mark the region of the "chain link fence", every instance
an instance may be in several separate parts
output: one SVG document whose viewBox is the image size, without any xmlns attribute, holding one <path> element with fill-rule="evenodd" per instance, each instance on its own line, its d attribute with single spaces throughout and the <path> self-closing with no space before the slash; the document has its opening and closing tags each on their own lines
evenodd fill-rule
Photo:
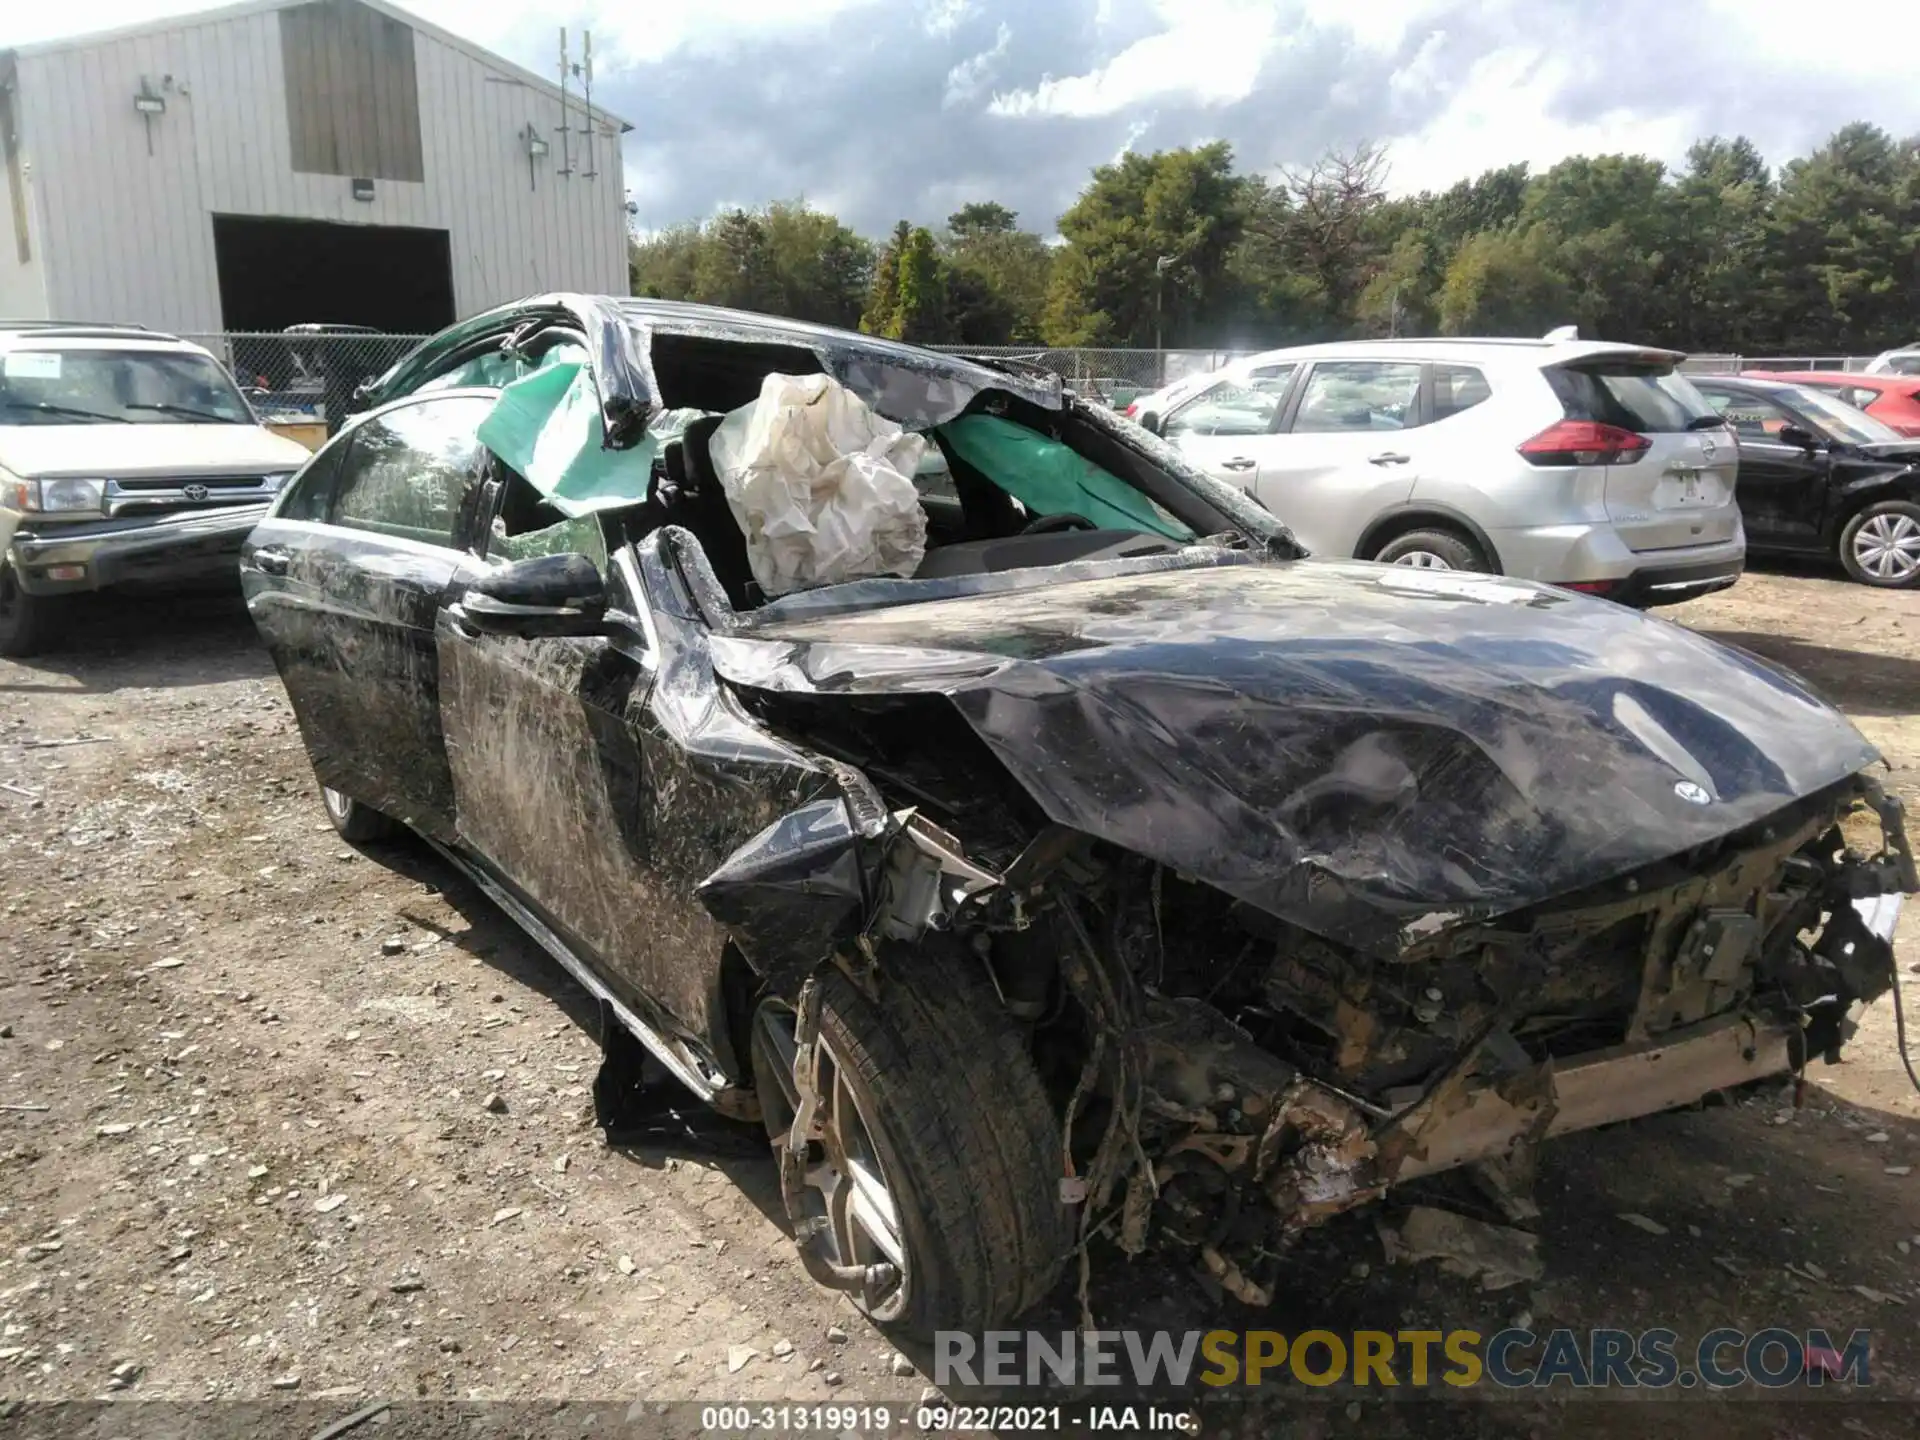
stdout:
<svg viewBox="0 0 1920 1440">
<path fill-rule="evenodd" d="M 428 336 L 340 326 L 270 332 L 186 334 L 181 337 L 202 345 L 227 365 L 264 420 L 274 424 L 335 424 L 349 412 L 355 387 L 385 371 Z M 1191 375 L 1209 372 L 1252 352 L 1234 350 L 940 346 L 941 350 L 1059 376 L 1065 387 L 1082 399 L 1123 410 L 1135 399 Z M 1859 371 L 1871 360 L 1867 356 L 1768 356 L 1690 355 L 1681 368 L 1694 373 L 1730 373 L 1754 369 Z"/>
<path fill-rule="evenodd" d="M 1749 370 L 1764 370 L 1788 372 L 1807 371 L 1863 372 L 1874 356 L 1751 356 L 1698 354 L 1689 356 L 1680 366 L 1684 372 L 1702 374 L 1733 374 Z"/>
<path fill-rule="evenodd" d="M 264 422 L 271 425 L 336 424 L 349 413 L 356 386 L 383 373 L 428 336 L 343 327 L 296 328 L 287 331 L 184 334 L 180 337 L 205 347 L 228 368 Z"/>
<path fill-rule="evenodd" d="M 1122 410 L 1136 398 L 1193 374 L 1206 373 L 1254 351 L 1227 350 L 938 346 L 937 349 L 1058 375 L 1067 389 L 1086 400 Z"/>
</svg>

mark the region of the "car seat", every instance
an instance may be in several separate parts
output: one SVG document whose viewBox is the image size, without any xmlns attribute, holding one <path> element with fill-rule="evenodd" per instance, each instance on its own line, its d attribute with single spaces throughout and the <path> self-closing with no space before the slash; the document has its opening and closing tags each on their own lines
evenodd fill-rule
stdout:
<svg viewBox="0 0 1920 1440">
<path fill-rule="evenodd" d="M 667 508 L 667 522 L 684 526 L 698 538 L 719 583 L 736 611 L 752 608 L 762 598 L 753 575 L 744 537 L 711 460 L 708 444 L 724 417 L 717 415 L 703 417 L 690 423 L 679 438 L 668 443 L 661 456 L 674 493 Z"/>
</svg>

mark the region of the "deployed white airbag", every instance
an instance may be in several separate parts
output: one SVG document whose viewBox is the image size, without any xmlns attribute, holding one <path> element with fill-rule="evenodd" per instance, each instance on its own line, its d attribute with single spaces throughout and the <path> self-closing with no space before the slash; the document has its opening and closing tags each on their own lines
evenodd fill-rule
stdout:
<svg viewBox="0 0 1920 1440">
<path fill-rule="evenodd" d="M 873 411 L 862 399 L 828 375 L 766 375 L 758 400 L 729 413 L 709 440 L 710 459 L 745 538 L 753 576 L 767 597 L 868 576 L 913 574 L 926 552 L 926 526 L 912 478 L 928 442 Z"/>
</svg>

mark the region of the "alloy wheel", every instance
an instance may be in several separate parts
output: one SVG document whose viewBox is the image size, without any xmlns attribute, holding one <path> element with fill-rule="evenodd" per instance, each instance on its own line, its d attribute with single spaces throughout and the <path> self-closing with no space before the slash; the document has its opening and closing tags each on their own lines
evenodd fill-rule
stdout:
<svg viewBox="0 0 1920 1440">
<path fill-rule="evenodd" d="M 829 1260 L 840 1266 L 890 1265 L 895 1278 L 886 1290 L 864 1294 L 865 1307 L 879 1319 L 889 1319 L 905 1310 L 912 1279 L 898 1205 L 887 1179 L 872 1125 L 841 1058 L 823 1034 L 816 1042 L 818 1103 L 802 1166 L 803 1185 L 799 1191 L 802 1213 L 790 1216 L 797 1229 L 824 1221 L 824 1238 Z M 766 1124 L 776 1150 L 783 1147 L 801 1102 L 800 1086 L 794 1074 L 797 1047 L 795 1011 L 771 1000 L 756 1010 L 752 1041 L 761 1061 L 760 1072 L 778 1080 L 779 1095 L 761 1097 Z"/>
<path fill-rule="evenodd" d="M 1396 557 L 1391 563 L 1398 566 L 1443 570 L 1449 570 L 1453 568 L 1445 558 L 1431 551 L 1419 550 L 1411 550 Z"/>
<path fill-rule="evenodd" d="M 1858 528 L 1852 538 L 1853 555 L 1861 570 L 1877 579 L 1892 582 L 1905 582 L 1920 574 L 1920 520 L 1901 513 L 1884 513 L 1869 517 Z"/>
</svg>

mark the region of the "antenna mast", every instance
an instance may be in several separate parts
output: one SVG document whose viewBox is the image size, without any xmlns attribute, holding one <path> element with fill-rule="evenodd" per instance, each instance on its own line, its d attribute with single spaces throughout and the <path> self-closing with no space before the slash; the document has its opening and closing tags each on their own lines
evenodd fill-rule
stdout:
<svg viewBox="0 0 1920 1440">
<path fill-rule="evenodd" d="M 566 27 L 559 28 L 559 64 L 561 116 L 560 131 L 563 149 L 562 162 L 558 174 L 567 176 L 573 173 L 570 149 L 571 128 L 570 124 L 568 87 L 570 67 Z"/>
<path fill-rule="evenodd" d="M 593 179 L 598 175 L 591 97 L 593 75 L 591 30 L 583 30 L 583 80 L 585 123 L 581 129 L 585 139 L 587 169 L 583 172 L 584 178 Z"/>
</svg>

